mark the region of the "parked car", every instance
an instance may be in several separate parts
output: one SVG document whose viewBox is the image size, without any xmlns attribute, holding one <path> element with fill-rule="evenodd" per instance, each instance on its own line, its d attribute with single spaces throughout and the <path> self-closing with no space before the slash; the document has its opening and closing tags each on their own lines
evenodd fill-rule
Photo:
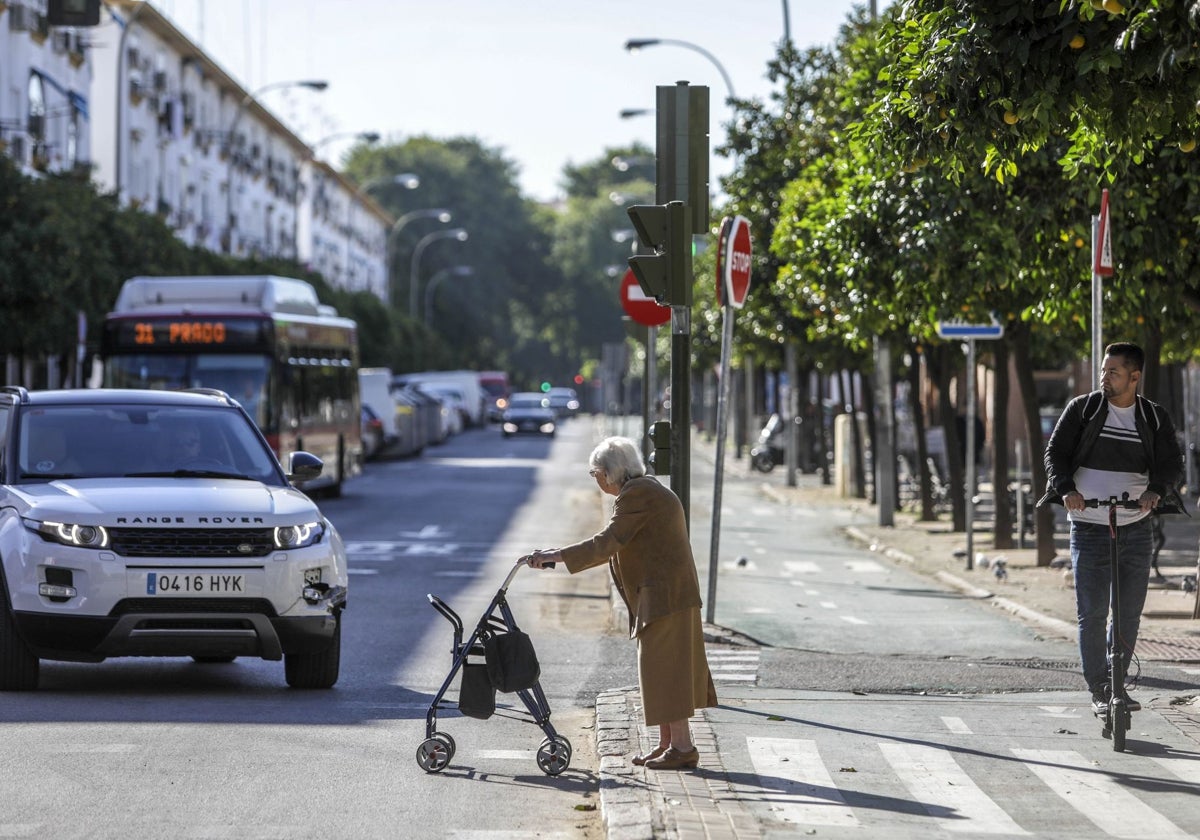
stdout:
<svg viewBox="0 0 1200 840">
<path fill-rule="evenodd" d="M 568 387 L 551 387 L 547 394 L 550 406 L 556 413 L 557 417 L 571 417 L 576 415 L 580 408 L 580 403 L 575 390 Z"/>
<path fill-rule="evenodd" d="M 385 444 L 385 437 L 382 421 L 371 407 L 364 403 L 361 407 L 361 436 L 364 459 L 371 459 L 380 454 Z"/>
<path fill-rule="evenodd" d="M 287 684 L 296 688 L 329 688 L 337 682 L 340 666 L 341 624 L 347 591 L 347 557 L 340 535 L 308 496 L 291 485 L 318 477 L 324 464 L 308 452 L 291 452 L 285 471 L 257 427 L 230 396 L 215 390 L 170 391 L 94 389 L 37 392 L 6 385 L 0 392 L 0 567 L 5 598 L 0 603 L 0 690 L 35 690 L 41 659 L 94 662 L 121 656 L 190 657 L 198 663 L 229 662 L 241 655 L 283 661 Z"/>
<path fill-rule="evenodd" d="M 550 406 L 549 398 L 541 393 L 533 392 L 520 392 L 512 395 L 502 416 L 501 425 L 502 432 L 505 437 L 521 433 L 539 434 L 552 437 L 556 434 L 556 414 Z"/>
</svg>

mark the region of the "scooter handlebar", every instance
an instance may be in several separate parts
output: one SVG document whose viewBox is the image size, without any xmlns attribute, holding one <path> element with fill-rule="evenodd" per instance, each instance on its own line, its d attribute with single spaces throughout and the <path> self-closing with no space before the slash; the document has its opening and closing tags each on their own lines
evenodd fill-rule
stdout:
<svg viewBox="0 0 1200 840">
<path fill-rule="evenodd" d="M 1112 496 L 1107 499 L 1084 499 L 1084 506 L 1089 508 L 1110 507 L 1129 509 L 1133 510 L 1141 508 L 1138 500 L 1129 498 L 1128 493 L 1124 493 L 1120 498 Z"/>
</svg>

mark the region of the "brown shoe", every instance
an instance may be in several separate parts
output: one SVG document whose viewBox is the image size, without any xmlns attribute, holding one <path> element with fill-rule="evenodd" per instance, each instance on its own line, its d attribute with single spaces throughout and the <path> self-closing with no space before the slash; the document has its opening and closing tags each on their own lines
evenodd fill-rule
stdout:
<svg viewBox="0 0 1200 840">
<path fill-rule="evenodd" d="M 658 746 L 648 753 L 634 755 L 631 759 L 631 764 L 639 766 L 645 765 L 647 761 L 657 759 L 666 752 L 669 747 L 665 746 Z"/>
<path fill-rule="evenodd" d="M 699 752 L 694 746 L 690 751 L 684 752 L 678 750 L 670 746 L 661 757 L 646 761 L 644 766 L 648 769 L 657 770 L 668 770 L 694 768 L 698 765 Z"/>
</svg>

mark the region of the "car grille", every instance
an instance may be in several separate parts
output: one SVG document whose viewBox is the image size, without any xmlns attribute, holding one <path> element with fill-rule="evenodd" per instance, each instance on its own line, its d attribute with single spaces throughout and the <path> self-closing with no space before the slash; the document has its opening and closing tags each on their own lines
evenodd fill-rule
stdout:
<svg viewBox="0 0 1200 840">
<path fill-rule="evenodd" d="M 129 598 L 119 601 L 110 612 L 110 617 L 141 613 L 192 613 L 196 614 L 213 613 L 246 613 L 261 614 L 272 618 L 277 612 L 269 601 L 259 598 L 238 599 L 220 598 L 162 598 Z"/>
<path fill-rule="evenodd" d="M 137 529 L 115 528 L 109 531 L 112 550 L 123 557 L 190 557 L 213 558 L 247 558 L 268 556 L 275 548 L 273 533 L 271 529 Z"/>
</svg>

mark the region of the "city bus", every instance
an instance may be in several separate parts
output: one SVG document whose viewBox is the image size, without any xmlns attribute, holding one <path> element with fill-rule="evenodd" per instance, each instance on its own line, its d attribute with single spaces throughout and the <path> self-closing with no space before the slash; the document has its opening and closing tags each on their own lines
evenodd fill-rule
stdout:
<svg viewBox="0 0 1200 840">
<path fill-rule="evenodd" d="M 181 277 L 137 277 L 126 280 L 104 325 L 101 351 L 104 363 L 104 382 L 107 387 L 160 389 L 217 388 L 237 399 L 259 427 L 283 464 L 291 452 L 303 450 L 319 456 L 326 465 L 319 479 L 303 484 L 305 490 L 323 489 L 334 495 L 340 494 L 343 481 L 361 472 L 363 462 L 358 377 L 359 360 L 356 323 L 319 302 L 313 286 L 301 280 L 274 276 L 185 276 Z"/>
</svg>

